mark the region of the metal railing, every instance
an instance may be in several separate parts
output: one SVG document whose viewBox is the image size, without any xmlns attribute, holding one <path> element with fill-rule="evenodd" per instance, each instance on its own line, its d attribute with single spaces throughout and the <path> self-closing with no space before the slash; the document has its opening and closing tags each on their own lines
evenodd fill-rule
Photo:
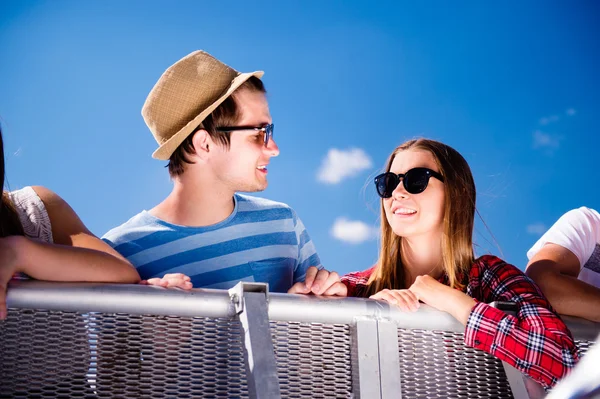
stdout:
<svg viewBox="0 0 600 399">
<path fill-rule="evenodd" d="M 11 283 L 8 293 L 8 319 L 0 324 L 0 397 L 159 398 L 255 398 L 472 398 L 507 398 L 534 397 L 532 390 L 523 390 L 524 378 L 507 370 L 499 360 L 483 352 L 465 346 L 463 340 L 464 326 L 448 314 L 423 306 L 416 313 L 404 313 L 381 302 L 355 298 L 327 298 L 269 293 L 262 284 L 242 284 L 229 291 L 202 289 L 189 291 L 169 290 L 151 286 L 55 283 L 20 281 Z M 600 324 L 573 318 L 565 318 L 583 354 L 600 332 Z"/>
</svg>

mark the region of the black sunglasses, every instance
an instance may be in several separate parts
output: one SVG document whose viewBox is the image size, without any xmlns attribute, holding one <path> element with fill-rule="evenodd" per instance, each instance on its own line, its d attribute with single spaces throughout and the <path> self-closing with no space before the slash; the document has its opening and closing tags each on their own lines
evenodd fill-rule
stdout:
<svg viewBox="0 0 600 399">
<path fill-rule="evenodd" d="M 430 177 L 434 177 L 444 183 L 444 177 L 439 173 L 427 168 L 413 168 L 403 174 L 398 174 L 387 172 L 376 176 L 374 180 L 378 194 L 381 198 L 390 198 L 401 180 L 406 191 L 411 194 L 416 194 L 421 193 L 427 188 Z"/>
<path fill-rule="evenodd" d="M 240 131 L 249 130 L 260 131 L 264 132 L 264 142 L 265 148 L 273 136 L 274 132 L 274 124 L 267 124 L 259 127 L 253 126 L 242 126 L 222 127 L 216 128 L 217 131 L 222 132 L 227 132 Z"/>
</svg>

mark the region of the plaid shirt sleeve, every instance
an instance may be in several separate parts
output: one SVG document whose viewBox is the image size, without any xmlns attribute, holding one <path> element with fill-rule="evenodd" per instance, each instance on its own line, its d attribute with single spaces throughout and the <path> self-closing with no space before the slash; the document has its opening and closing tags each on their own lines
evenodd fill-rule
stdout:
<svg viewBox="0 0 600 399">
<path fill-rule="evenodd" d="M 341 282 L 346 285 L 347 289 L 348 289 L 347 294 L 348 297 L 364 297 L 365 289 L 366 291 L 368 281 L 375 267 L 373 267 L 367 270 L 358 272 L 353 272 L 345 275 L 341 277 Z"/>
<path fill-rule="evenodd" d="M 483 256 L 477 260 L 470 272 L 467 294 L 479 301 L 472 310 L 467 322 L 465 333 L 465 344 L 484 351 L 510 364 L 540 383 L 546 388 L 552 387 L 572 369 L 578 360 L 578 352 L 570 332 L 563 322 L 552 309 L 549 303 L 535 283 L 515 267 L 493 256 Z M 516 302 L 518 309 L 516 316 L 509 315 L 486 304 L 495 301 L 507 301 Z"/>
</svg>

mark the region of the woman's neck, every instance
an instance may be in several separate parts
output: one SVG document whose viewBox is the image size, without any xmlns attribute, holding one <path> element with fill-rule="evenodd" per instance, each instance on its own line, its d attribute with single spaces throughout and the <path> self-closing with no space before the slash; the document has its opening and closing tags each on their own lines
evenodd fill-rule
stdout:
<svg viewBox="0 0 600 399">
<path fill-rule="evenodd" d="M 443 258 L 441 246 L 441 233 L 438 237 L 424 236 L 406 238 L 402 238 L 401 243 L 401 249 L 402 263 L 406 272 L 405 279 L 406 287 L 410 287 L 415 281 L 417 276 L 424 275 L 429 275 L 437 279 L 441 277 L 443 273 Z"/>
</svg>

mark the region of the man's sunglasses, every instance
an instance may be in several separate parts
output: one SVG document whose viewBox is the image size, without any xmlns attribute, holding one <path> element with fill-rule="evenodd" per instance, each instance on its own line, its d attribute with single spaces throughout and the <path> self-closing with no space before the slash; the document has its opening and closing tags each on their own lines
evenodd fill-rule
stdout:
<svg viewBox="0 0 600 399">
<path fill-rule="evenodd" d="M 256 131 L 262 131 L 264 134 L 264 142 L 265 148 L 273 136 L 274 132 L 274 124 L 267 124 L 259 127 L 253 126 L 242 126 L 222 127 L 216 128 L 217 131 L 222 132 L 245 131 L 251 130 Z"/>
<path fill-rule="evenodd" d="M 378 195 L 383 198 L 388 198 L 392 197 L 393 192 L 397 187 L 401 180 L 406 191 L 411 194 L 416 194 L 421 193 L 427 188 L 430 177 L 434 177 L 444 183 L 444 177 L 439 173 L 427 168 L 413 168 L 403 174 L 398 174 L 387 172 L 376 176 L 374 180 Z"/>
</svg>

